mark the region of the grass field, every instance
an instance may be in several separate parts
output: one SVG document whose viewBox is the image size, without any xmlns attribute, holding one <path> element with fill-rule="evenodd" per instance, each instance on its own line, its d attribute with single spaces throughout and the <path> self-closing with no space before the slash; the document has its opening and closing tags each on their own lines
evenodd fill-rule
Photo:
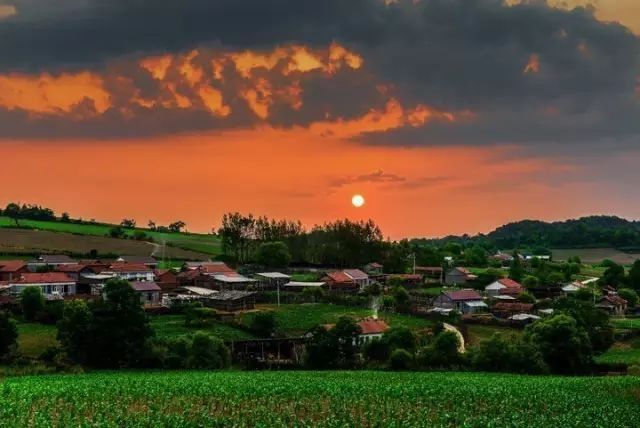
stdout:
<svg viewBox="0 0 640 428">
<path fill-rule="evenodd" d="M 597 362 L 603 364 L 624 364 L 628 366 L 631 365 L 640 365 L 640 339 L 636 339 L 629 342 L 616 342 L 607 352 L 595 358 Z"/>
<path fill-rule="evenodd" d="M 626 329 L 631 330 L 640 329 L 640 318 L 611 318 L 610 322 L 615 328 L 622 329 Z"/>
<path fill-rule="evenodd" d="M 609 259 L 617 263 L 625 265 L 629 265 L 639 258 L 640 258 L 640 254 L 631 254 L 620 251 L 613 248 L 591 248 L 587 249 L 552 249 L 553 259 L 556 261 L 561 261 L 566 260 L 570 257 L 578 256 L 583 263 L 591 264 L 599 263 L 606 259 Z"/>
<path fill-rule="evenodd" d="M 173 247 L 214 256 L 222 253 L 220 239 L 212 235 L 204 234 L 180 233 L 165 233 L 157 232 L 146 229 L 126 229 L 125 231 L 128 235 L 132 235 L 137 231 L 141 231 L 152 237 L 158 243 L 166 242 L 169 246 L 166 251 L 174 251 Z M 79 224 L 47 221 L 25 220 L 19 220 L 19 225 L 29 227 L 44 231 L 103 237 L 109 234 L 109 230 L 114 226 L 103 224 Z M 0 228 L 10 226 L 15 226 L 15 222 L 10 218 L 0 216 Z"/>
<path fill-rule="evenodd" d="M 58 343 L 56 338 L 57 330 L 54 325 L 45 325 L 33 323 L 18 323 L 18 349 L 21 354 L 27 357 L 36 358 L 40 356 L 45 351 L 50 347 L 54 346 Z"/>
<path fill-rule="evenodd" d="M 468 334 L 467 343 L 470 347 L 478 346 L 481 341 L 491 338 L 495 333 L 499 333 L 503 334 L 503 337 L 508 337 L 512 335 L 517 336 L 522 335 L 522 330 L 515 329 L 506 327 L 474 324 L 468 324 L 467 329 Z"/>
<path fill-rule="evenodd" d="M 288 335 L 294 336 L 303 334 L 318 325 L 335 323 L 342 316 L 349 316 L 357 319 L 372 316 L 373 312 L 369 309 L 327 304 L 282 304 L 279 309 L 276 305 L 258 305 L 257 309 L 274 311 L 279 328 Z M 380 313 L 379 317 L 385 320 L 391 326 L 402 326 L 407 327 L 413 330 L 418 330 L 426 328 L 432 325 L 431 321 L 422 318 L 405 315 L 395 314 Z M 244 324 L 249 324 L 253 313 L 245 313 L 241 319 Z"/>
<path fill-rule="evenodd" d="M 459 373 L 325 372 L 114 372 L 77 375 L 53 375 L 9 378 L 0 383 L 0 393 L 5 404 L 0 407 L 0 426 L 23 427 L 55 427 L 78 426 L 109 427 L 200 427 L 309 427 L 422 427 L 427 426 L 464 427 L 638 427 L 640 377 L 569 378 Z"/>
<path fill-rule="evenodd" d="M 184 315 L 164 315 L 151 317 L 150 322 L 151 326 L 155 332 L 157 337 L 162 338 L 173 338 L 186 335 L 193 334 L 199 331 L 214 335 L 225 341 L 240 340 L 253 338 L 253 336 L 245 331 L 228 325 L 216 322 L 204 328 L 194 328 L 186 327 L 184 323 L 185 319 Z"/>
</svg>

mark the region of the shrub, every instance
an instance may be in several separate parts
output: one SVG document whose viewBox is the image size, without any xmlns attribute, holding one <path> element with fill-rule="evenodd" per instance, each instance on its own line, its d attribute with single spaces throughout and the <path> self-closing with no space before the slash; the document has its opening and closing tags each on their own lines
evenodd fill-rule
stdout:
<svg viewBox="0 0 640 428">
<path fill-rule="evenodd" d="M 256 335 L 260 337 L 270 337 L 276 332 L 277 323 L 274 312 L 269 311 L 256 313 L 251 320 L 250 325 L 250 330 Z"/>
<path fill-rule="evenodd" d="M 397 370 L 406 370 L 412 367 L 413 363 L 413 355 L 408 351 L 404 349 L 397 349 L 392 352 L 389 360 L 389 364 L 392 369 Z"/>
<path fill-rule="evenodd" d="M 20 297 L 21 306 L 23 314 L 26 319 L 30 321 L 34 320 L 37 314 L 43 310 L 45 301 L 40 287 L 27 287 L 21 292 Z"/>
<path fill-rule="evenodd" d="M 4 311 L 0 311 L 0 359 L 4 358 L 11 354 L 14 349 L 16 345 L 16 341 L 18 336 L 17 328 L 14 320 Z"/>
</svg>

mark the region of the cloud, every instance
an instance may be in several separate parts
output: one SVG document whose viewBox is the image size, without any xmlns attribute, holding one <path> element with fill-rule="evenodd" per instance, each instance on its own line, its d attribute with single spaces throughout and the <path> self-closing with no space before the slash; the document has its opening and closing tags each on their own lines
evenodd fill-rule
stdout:
<svg viewBox="0 0 640 428">
<path fill-rule="evenodd" d="M 17 15 L 17 11 L 15 6 L 13 5 L 6 5 L 0 4 L 0 21 L 14 16 Z"/>
<path fill-rule="evenodd" d="M 1 136 L 82 136 L 149 135 L 267 125 L 278 128 L 307 127 L 324 135 L 386 145 L 444 145 L 519 144 L 550 150 L 587 145 L 605 147 L 608 141 L 635 145 L 640 137 L 640 95 L 637 90 L 640 73 L 640 39 L 621 24 L 599 22 L 591 8 L 560 9 L 538 0 L 509 4 L 500 0 L 330 0 L 301 2 L 297 0 L 193 0 L 173 1 L 23 0 L 15 2 L 20 13 L 0 23 L 0 76 L 18 78 L 21 84 L 54 81 L 62 76 L 97 75 L 87 88 L 68 91 L 75 96 L 63 100 L 49 97 L 52 89 L 28 89 L 22 99 L 13 91 L 0 102 Z M 108 101 L 99 95 L 101 90 L 108 92 Z"/>
<path fill-rule="evenodd" d="M 395 174 L 386 173 L 382 170 L 378 170 L 371 173 L 354 176 L 345 176 L 331 179 L 329 183 L 329 188 L 341 188 L 349 185 L 363 183 L 373 183 L 377 184 L 386 183 L 401 183 L 406 182 L 406 178 Z"/>
</svg>

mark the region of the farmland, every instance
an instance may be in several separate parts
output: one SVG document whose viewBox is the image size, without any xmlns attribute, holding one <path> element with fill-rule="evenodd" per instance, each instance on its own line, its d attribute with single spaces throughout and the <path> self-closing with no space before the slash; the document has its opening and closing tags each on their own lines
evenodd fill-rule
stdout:
<svg viewBox="0 0 640 428">
<path fill-rule="evenodd" d="M 148 255 L 153 248 L 149 243 L 143 242 L 116 239 L 120 244 L 109 243 L 114 238 L 106 238 L 113 225 L 103 224 L 80 224 L 60 222 L 31 220 L 21 219 L 18 224 L 22 227 L 31 228 L 35 230 L 6 228 L 15 226 L 15 222 L 7 217 L 0 217 L 0 232 L 5 233 L 0 241 L 4 243 L 3 247 L 19 247 L 22 243 L 20 236 L 30 236 L 25 251 L 31 248 L 41 249 L 53 246 L 50 250 L 65 251 L 76 251 L 76 247 L 63 241 L 70 240 L 75 244 L 82 244 L 86 241 L 101 245 L 98 250 L 107 254 L 116 245 L 126 246 L 128 251 L 136 251 L 125 254 L 136 255 L 142 254 Z M 185 233 L 168 233 L 158 232 L 146 229 L 125 229 L 125 233 L 131 237 L 136 231 L 143 232 L 159 244 L 167 243 L 166 252 L 167 257 L 186 258 L 201 258 L 205 255 L 214 256 L 221 253 L 221 247 L 220 240 L 213 235 Z M 41 232 L 56 232 L 58 240 L 64 243 L 48 241 L 54 234 L 44 234 Z M 7 252 L 6 248 L 0 248 L 0 251 Z M 98 237 L 105 240 L 93 240 Z M 21 234 L 16 232 L 32 232 Z M 88 242 L 84 247 L 91 246 Z M 37 231 L 42 233 L 35 236 Z M 178 250 L 185 250 L 188 252 L 182 252 Z M 140 244 L 134 249 L 135 244 Z M 63 249 L 59 248 L 62 244 Z"/>
<path fill-rule="evenodd" d="M 599 263 L 606 259 L 611 260 L 619 264 L 628 265 L 632 264 L 636 260 L 640 258 L 640 254 L 635 254 L 627 253 L 611 248 L 587 248 L 583 249 L 552 249 L 553 259 L 557 261 L 564 261 L 571 257 L 579 257 L 583 263 Z"/>
<path fill-rule="evenodd" d="M 64 427 L 84 424 L 103 427 L 136 426 L 309 426 L 342 427 L 350 426 L 379 427 L 441 426 L 496 427 L 600 426 L 635 427 L 640 409 L 638 397 L 640 379 L 633 377 L 603 378 L 567 378 L 457 373 L 323 372 L 131 372 L 127 373 L 95 373 L 83 375 L 54 375 L 5 379 L 0 387 L 5 405 L 0 407 L 0 426 Z"/>
</svg>

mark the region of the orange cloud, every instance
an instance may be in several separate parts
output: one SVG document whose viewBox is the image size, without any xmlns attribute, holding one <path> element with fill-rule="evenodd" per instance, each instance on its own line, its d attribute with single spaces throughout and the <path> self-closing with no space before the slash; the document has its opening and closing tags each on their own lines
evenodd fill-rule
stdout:
<svg viewBox="0 0 640 428">
<path fill-rule="evenodd" d="M 15 6 L 11 5 L 0 5 L 0 20 L 6 19 L 16 15 L 17 13 Z"/>
<path fill-rule="evenodd" d="M 523 71 L 524 74 L 537 73 L 540 71 L 540 62 L 539 55 L 534 53 L 530 55 L 529 60 Z"/>
<path fill-rule="evenodd" d="M 110 96 L 104 87 L 104 82 L 101 77 L 89 72 L 65 73 L 56 76 L 46 73 L 36 76 L 32 76 L 16 74 L 0 75 L 0 106 L 10 110 L 21 109 L 40 114 L 51 114 L 60 115 L 69 113 L 83 101 L 88 100 L 92 102 L 97 114 L 103 114 L 110 106 Z"/>
</svg>

